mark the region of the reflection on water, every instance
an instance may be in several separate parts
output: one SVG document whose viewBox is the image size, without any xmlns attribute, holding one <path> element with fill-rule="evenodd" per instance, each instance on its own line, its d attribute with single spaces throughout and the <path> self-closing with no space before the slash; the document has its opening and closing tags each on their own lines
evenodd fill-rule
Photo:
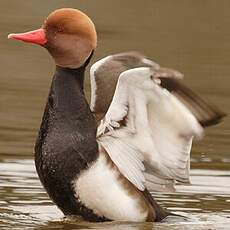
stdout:
<svg viewBox="0 0 230 230">
<path fill-rule="evenodd" d="M 167 229 L 170 224 L 171 229 L 176 229 L 182 225 L 192 229 L 198 226 L 200 229 L 212 226 L 221 226 L 227 223 L 230 224 L 230 171 L 201 170 L 192 170 L 191 176 L 192 186 L 177 186 L 178 192 L 171 194 L 162 194 L 154 193 L 153 195 L 161 205 L 176 213 L 187 217 L 187 219 L 176 217 L 170 217 L 160 224 L 146 223 L 147 224 L 122 223 L 112 222 L 114 223 L 90 224 L 81 220 L 71 219 L 64 219 L 62 214 L 49 199 L 40 184 L 35 171 L 33 160 L 9 160 L 5 159 L 0 165 L 0 169 L 1 173 L 0 178 L 0 197 L 4 197 L 4 200 L 0 202 L 0 226 L 10 227 L 14 229 L 24 227 L 36 227 L 41 226 L 37 229 L 55 229 L 56 226 L 59 229 L 88 229 L 155 229 Z"/>
<path fill-rule="evenodd" d="M 85 0 L 53 1 L 22 1 L 12 0 L 9 8 L 9 1 L 3 0 L 0 3 L 1 18 L 0 55 L 1 68 L 0 83 L 0 229 L 130 229 L 228 229 L 230 222 L 230 157 L 229 153 L 230 145 L 230 117 L 226 118 L 223 124 L 208 129 L 204 140 L 195 143 L 192 152 L 192 171 L 191 186 L 177 185 L 178 192 L 174 194 L 152 194 L 160 203 L 171 210 L 189 217 L 189 221 L 168 219 L 165 223 L 157 224 L 148 223 L 144 224 L 122 223 L 89 224 L 81 221 L 63 219 L 62 213 L 53 205 L 42 188 L 35 172 L 32 157 L 33 145 L 40 122 L 53 70 L 53 63 L 46 51 L 36 46 L 6 40 L 8 33 L 30 30 L 40 26 L 44 17 L 52 10 L 62 7 L 73 7 L 81 9 L 90 15 L 95 21 L 99 36 L 98 48 L 95 54 L 94 61 L 109 54 L 129 50 L 139 50 L 163 65 L 177 69 L 184 73 L 186 77 L 185 82 L 206 98 L 223 108 L 226 113 L 230 113 L 230 105 L 229 101 L 230 93 L 230 67 L 229 63 L 230 49 L 230 20 L 229 13 L 230 1 L 225 0 L 219 1 L 215 0 L 203 1 L 182 0 L 174 1 L 169 0 L 159 1 L 118 0 L 112 1 L 100 0 L 100 4 Z M 87 77 L 86 86 L 87 95 L 89 98 L 89 82 Z"/>
</svg>

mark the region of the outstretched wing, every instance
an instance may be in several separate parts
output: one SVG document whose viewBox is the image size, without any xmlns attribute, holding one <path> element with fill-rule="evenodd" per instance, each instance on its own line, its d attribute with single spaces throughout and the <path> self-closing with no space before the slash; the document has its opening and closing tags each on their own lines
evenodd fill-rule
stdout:
<svg viewBox="0 0 230 230">
<path fill-rule="evenodd" d="M 98 142 L 104 146 L 111 158 L 126 177 L 141 190 L 146 186 L 150 189 L 156 191 L 173 191 L 173 187 L 175 180 L 186 183 L 189 183 L 190 157 L 190 153 L 193 136 L 199 136 L 201 132 L 201 126 L 205 127 L 219 123 L 225 114 L 216 107 L 205 101 L 187 87 L 181 83 L 182 74 L 174 70 L 161 67 L 141 54 L 136 52 L 128 52 L 109 56 L 95 63 L 92 67 L 90 72 L 91 82 L 91 109 L 95 114 L 98 125 L 103 118 L 102 124 L 98 127 Z M 146 82 L 146 74 L 140 74 L 136 78 L 131 73 L 129 77 L 119 77 L 122 72 L 137 67 L 149 67 L 154 74 L 154 79 Z M 149 89 L 149 83 L 154 80 L 156 86 Z M 193 132 L 194 127 L 198 128 Z M 110 132 L 115 129 L 117 132 Z M 183 119 L 188 122 L 183 123 Z M 120 103 L 113 103 L 117 101 Z"/>
<path fill-rule="evenodd" d="M 159 65 L 152 61 L 147 59 L 145 56 L 137 52 L 127 52 L 108 56 L 100 60 L 93 65 L 90 70 L 91 88 L 91 104 L 90 102 L 91 111 L 95 113 L 96 120 L 99 121 L 103 118 L 109 107 L 111 103 L 120 74 L 126 70 L 138 67 L 146 67 L 159 68 Z"/>
<path fill-rule="evenodd" d="M 226 114 L 214 105 L 209 102 L 210 103 L 208 103 L 190 89 L 179 81 L 175 79 L 169 78 L 161 78 L 161 86 L 169 91 L 181 101 L 193 114 L 199 122 L 203 127 L 211 126 L 219 123 L 224 116 L 226 116 Z"/>
<path fill-rule="evenodd" d="M 173 95 L 168 91 L 160 86 L 156 75 L 157 71 L 149 68 L 138 68 L 126 71 L 120 76 L 112 102 L 107 112 L 98 129 L 98 142 L 104 147 L 111 158 L 125 177 L 139 189 L 143 191 L 145 187 L 153 191 L 162 190 L 172 191 L 175 180 L 182 182 L 189 182 L 190 149 L 193 137 L 201 137 L 203 129 L 192 113 Z"/>
<path fill-rule="evenodd" d="M 187 87 L 182 84 L 180 80 L 183 77 L 180 73 L 171 69 L 163 68 L 156 63 L 148 59 L 143 55 L 137 52 L 127 52 L 113 55 L 106 57 L 99 61 L 94 64 L 91 68 L 90 74 L 91 80 L 91 110 L 95 113 L 96 119 L 99 122 L 103 118 L 109 107 L 111 103 L 114 94 L 118 79 L 120 74 L 126 70 L 139 67 L 150 67 L 157 71 L 156 78 L 159 78 L 161 81 L 161 86 L 169 91 L 176 97 L 190 110 L 200 123 L 204 127 L 212 125 L 220 122 L 222 117 L 226 115 L 216 107 L 205 101 L 199 96 L 193 92 Z"/>
</svg>

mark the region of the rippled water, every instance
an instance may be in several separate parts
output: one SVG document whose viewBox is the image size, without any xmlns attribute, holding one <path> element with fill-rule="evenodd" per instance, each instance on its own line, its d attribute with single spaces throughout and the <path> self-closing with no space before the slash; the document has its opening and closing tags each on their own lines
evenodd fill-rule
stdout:
<svg viewBox="0 0 230 230">
<path fill-rule="evenodd" d="M 11 1 L 1 0 L 0 5 L 1 30 L 0 35 L 0 61 L 1 65 L 0 86 L 0 229 L 230 229 L 230 120 L 227 116 L 222 124 L 208 129 L 205 138 L 200 142 L 195 142 L 192 152 L 192 164 L 191 177 L 192 185 L 188 186 L 178 185 L 176 194 L 152 194 L 159 202 L 170 210 L 187 216 L 188 220 L 175 218 L 166 220 L 165 223 L 113 223 L 91 224 L 77 220 L 64 219 L 61 212 L 52 204 L 41 186 L 34 168 L 33 157 L 33 145 L 40 122 L 54 66 L 51 59 L 47 53 L 39 47 L 17 42 L 9 41 L 5 38 L 9 32 L 17 32 L 29 30 L 39 27 L 44 17 L 54 9 L 66 6 L 81 9 L 91 16 L 95 22 L 99 35 L 99 42 L 94 61 L 109 54 L 129 50 L 138 50 L 144 52 L 151 58 L 163 65 L 177 69 L 184 73 L 186 77 L 185 82 L 204 97 L 221 107 L 226 113 L 230 113 L 230 32 L 229 1 L 221 0 L 198 1 L 186 0 L 170 1 L 172 0 L 153 1 L 119 0 L 111 2 L 100 0 L 100 4 L 89 0 L 49 1 Z M 87 95 L 89 96 L 89 81 L 86 82 Z"/>
<path fill-rule="evenodd" d="M 170 226 L 173 229 L 178 229 L 182 226 L 186 229 L 196 229 L 199 225 L 199 229 L 216 226 L 221 227 L 226 227 L 226 224 L 230 224 L 230 171 L 208 170 L 192 170 L 192 186 L 178 186 L 178 192 L 171 194 L 153 194 L 160 203 L 169 209 L 190 218 L 187 220 L 175 218 L 166 220 L 165 223 L 157 224 L 148 223 L 146 224 L 120 223 L 90 224 L 85 222 L 68 219 L 64 219 L 62 214 L 52 203 L 49 199 L 41 186 L 34 168 L 33 160 L 13 160 L 5 159 L 0 165 L 1 174 L 0 181 L 0 197 L 4 198 L 0 203 L 0 226 L 10 228 L 16 229 L 37 227 L 46 229 L 49 228 L 54 229 L 55 227 L 63 229 L 71 228 L 82 229 L 86 228 L 99 229 L 148 229 L 151 227 L 156 227 L 156 229 L 166 229 Z"/>
</svg>

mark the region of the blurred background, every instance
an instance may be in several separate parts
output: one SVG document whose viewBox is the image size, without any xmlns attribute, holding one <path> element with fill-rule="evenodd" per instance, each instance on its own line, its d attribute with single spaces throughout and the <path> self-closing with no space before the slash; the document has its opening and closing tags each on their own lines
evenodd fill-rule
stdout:
<svg viewBox="0 0 230 230">
<path fill-rule="evenodd" d="M 67 7 L 77 8 L 89 15 L 96 25 L 98 36 L 98 46 L 91 64 L 97 60 L 107 55 L 124 51 L 135 50 L 140 51 L 163 66 L 174 68 L 185 74 L 185 83 L 206 99 L 217 105 L 228 114 L 230 110 L 230 19 L 229 15 L 230 1 L 226 0 L 205 0 L 201 1 L 183 0 L 149 0 L 141 1 L 137 0 L 115 1 L 99 0 L 95 1 L 85 0 L 62 0 L 36 1 L 0 0 L 0 64 L 1 68 L 0 81 L 0 218 L 0 227 L 14 226 L 18 224 L 36 226 L 48 220 L 57 218 L 61 215 L 52 204 L 41 187 L 33 166 L 33 147 L 40 124 L 50 84 L 55 67 L 53 62 L 46 50 L 41 47 L 16 41 L 7 40 L 7 34 L 14 32 L 23 32 L 39 28 L 49 13 L 58 8 Z M 229 218 L 230 206 L 230 118 L 226 117 L 223 123 L 208 129 L 205 138 L 199 142 L 195 142 L 192 152 L 192 186 L 178 186 L 178 193 L 172 194 L 155 194 L 159 202 L 170 209 L 177 211 L 186 211 L 198 216 L 202 220 L 206 220 L 211 217 L 206 213 L 212 213 L 212 217 L 215 223 L 219 218 Z M 87 97 L 90 98 L 89 74 L 86 74 L 86 85 Z"/>
</svg>

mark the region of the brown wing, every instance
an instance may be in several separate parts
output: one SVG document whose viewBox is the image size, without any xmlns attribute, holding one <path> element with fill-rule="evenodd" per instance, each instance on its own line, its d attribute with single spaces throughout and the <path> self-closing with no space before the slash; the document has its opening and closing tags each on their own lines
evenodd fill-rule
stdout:
<svg viewBox="0 0 230 230">
<path fill-rule="evenodd" d="M 107 57 L 102 59 L 94 64 L 91 68 L 90 74 L 91 80 L 91 109 L 95 114 L 97 122 L 103 118 L 109 107 L 113 97 L 117 83 L 119 77 L 121 73 L 129 69 L 140 67 L 146 67 L 159 68 L 159 65 L 150 60 L 148 60 L 145 56 L 140 53 L 132 51 L 134 52 L 128 52 L 111 55 Z"/>
<path fill-rule="evenodd" d="M 121 73 L 129 69 L 140 67 L 151 67 L 157 70 L 155 77 L 158 77 L 161 81 L 161 86 L 169 91 L 177 97 L 194 115 L 203 127 L 214 125 L 220 122 L 221 120 L 226 114 L 219 109 L 215 106 L 208 102 L 204 100 L 181 82 L 179 79 L 183 78 L 182 74 L 175 70 L 161 67 L 156 63 L 146 58 L 143 54 L 136 52 L 126 52 L 109 56 L 95 63 L 91 68 L 90 74 L 91 80 L 91 109 L 95 114 L 96 119 L 98 123 L 103 118 L 109 107 L 113 97 L 116 87 L 118 79 Z"/>
<path fill-rule="evenodd" d="M 218 124 L 221 120 L 226 114 L 215 106 L 208 102 L 204 100 L 190 89 L 179 81 L 179 80 L 171 78 L 160 78 L 161 80 L 161 86 L 169 91 L 179 99 L 193 114 L 202 126 L 205 127 L 213 125 Z"/>
</svg>

